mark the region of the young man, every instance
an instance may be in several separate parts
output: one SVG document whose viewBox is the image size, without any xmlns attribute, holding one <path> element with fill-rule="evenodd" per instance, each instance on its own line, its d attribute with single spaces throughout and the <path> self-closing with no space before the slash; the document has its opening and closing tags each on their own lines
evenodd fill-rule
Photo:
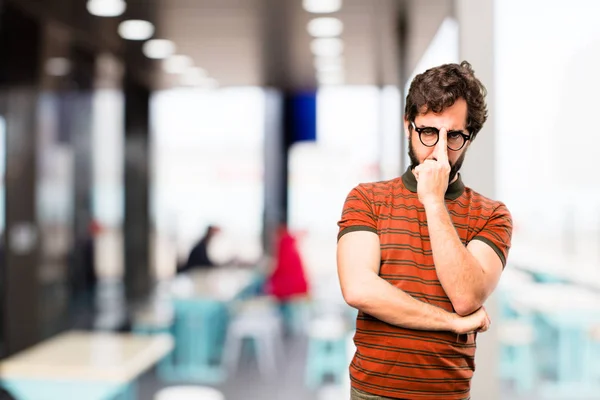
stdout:
<svg viewBox="0 0 600 400">
<path fill-rule="evenodd" d="M 504 204 L 487 198 L 464 185 L 458 173 L 469 147 L 486 120 L 485 88 L 475 76 L 469 62 L 434 67 L 414 78 L 406 102 L 404 128 L 409 141 L 410 167 L 401 177 L 388 181 L 358 185 L 348 194 L 339 223 L 338 248 L 338 273 L 345 301 L 359 310 L 355 340 L 357 350 L 350 366 L 353 399 L 426 399 L 437 400 L 470 399 L 470 382 L 473 375 L 476 333 L 486 331 L 491 321 L 482 305 L 496 287 L 506 261 L 512 232 L 511 216 Z"/>
</svg>

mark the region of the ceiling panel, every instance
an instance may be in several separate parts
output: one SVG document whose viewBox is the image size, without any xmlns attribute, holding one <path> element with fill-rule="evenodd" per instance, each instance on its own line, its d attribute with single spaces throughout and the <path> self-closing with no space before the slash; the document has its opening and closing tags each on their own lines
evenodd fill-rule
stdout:
<svg viewBox="0 0 600 400">
<path fill-rule="evenodd" d="M 269 56 L 270 46 L 280 39 L 279 50 L 287 60 L 281 64 L 285 71 L 286 85 L 296 89 L 313 88 L 316 84 L 313 57 L 310 51 L 311 38 L 306 29 L 307 22 L 315 16 L 303 10 L 301 0 L 279 0 L 276 11 L 265 8 L 275 4 L 265 0 L 155 0 L 157 7 L 157 37 L 173 40 L 178 48 L 178 53 L 192 56 L 196 65 L 204 69 L 223 86 L 240 85 L 263 85 L 265 81 L 266 61 L 262 55 Z M 358 84 L 395 83 L 396 57 L 395 41 L 389 38 L 394 35 L 395 9 L 396 0 L 344 0 L 342 11 L 330 15 L 340 18 L 344 24 L 343 39 L 345 43 L 344 53 L 347 84 Z M 159 81 L 162 87 L 178 83 L 178 78 L 161 73 Z M 265 24 L 272 24 L 276 31 L 265 29 Z M 279 38 L 265 37 L 265 31 Z M 279 17 L 286 18 L 284 22 L 273 20 Z"/>
</svg>

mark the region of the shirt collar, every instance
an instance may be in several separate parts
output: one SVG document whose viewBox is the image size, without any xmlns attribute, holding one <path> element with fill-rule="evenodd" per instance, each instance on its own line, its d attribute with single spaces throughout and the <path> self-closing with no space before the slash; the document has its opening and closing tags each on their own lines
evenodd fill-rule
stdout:
<svg viewBox="0 0 600 400">
<path fill-rule="evenodd" d="M 462 181 L 460 173 L 459 172 L 457 179 L 453 183 L 449 185 L 445 194 L 445 200 L 455 200 L 461 196 L 464 193 L 465 187 Z M 410 167 L 406 171 L 402 176 L 402 180 L 406 188 L 412 192 L 417 193 L 417 181 Z"/>
</svg>

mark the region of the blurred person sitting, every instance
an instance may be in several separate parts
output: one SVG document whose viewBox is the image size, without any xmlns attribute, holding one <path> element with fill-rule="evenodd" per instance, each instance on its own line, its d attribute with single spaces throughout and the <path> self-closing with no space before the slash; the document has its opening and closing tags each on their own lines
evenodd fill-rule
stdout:
<svg viewBox="0 0 600 400">
<path fill-rule="evenodd" d="M 187 262 L 182 267 L 178 268 L 178 272 L 184 272 L 196 268 L 211 268 L 218 265 L 211 257 L 208 250 L 212 240 L 221 231 L 219 227 L 213 225 L 209 225 L 206 230 L 204 235 L 191 250 Z"/>
</svg>

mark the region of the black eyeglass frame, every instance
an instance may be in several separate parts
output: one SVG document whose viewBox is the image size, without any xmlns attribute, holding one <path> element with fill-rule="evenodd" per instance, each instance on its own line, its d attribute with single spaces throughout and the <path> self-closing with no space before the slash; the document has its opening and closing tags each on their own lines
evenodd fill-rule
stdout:
<svg viewBox="0 0 600 400">
<path fill-rule="evenodd" d="M 414 121 L 411 121 L 411 125 L 414 130 L 418 133 L 419 139 L 424 146 L 429 147 L 434 147 L 439 141 L 440 130 L 434 127 L 420 127 L 422 128 L 417 127 Z M 453 134 L 457 134 L 461 135 L 464 139 L 463 144 L 457 149 L 452 148 L 449 146 L 447 146 L 449 150 L 456 151 L 460 151 L 464 147 L 467 142 L 471 140 L 473 134 L 469 133 L 468 135 L 461 131 L 454 130 L 446 132 L 448 137 Z M 425 129 L 429 129 L 434 130 L 437 134 L 437 138 L 434 143 L 429 145 L 424 143 L 421 137 L 422 133 Z"/>
</svg>

